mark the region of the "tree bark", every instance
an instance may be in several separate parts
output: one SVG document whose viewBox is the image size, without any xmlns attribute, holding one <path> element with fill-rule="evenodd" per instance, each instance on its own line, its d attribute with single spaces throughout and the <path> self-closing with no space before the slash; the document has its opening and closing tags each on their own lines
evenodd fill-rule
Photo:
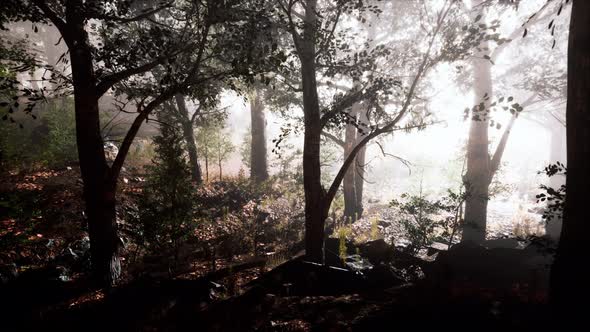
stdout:
<svg viewBox="0 0 590 332">
<path fill-rule="evenodd" d="M 303 94 L 304 123 L 305 127 L 304 135 L 303 164 L 305 203 L 305 246 L 307 259 L 323 264 L 324 257 L 323 253 L 324 241 L 324 226 L 327 213 L 324 202 L 324 189 L 321 184 L 320 151 L 321 131 L 322 131 L 318 96 L 317 89 L 315 55 L 316 57 L 316 27 L 317 21 L 316 14 L 317 0 L 306 0 L 306 4 L 303 34 L 303 38 L 295 41 L 299 44 L 298 51 L 301 63 L 301 70 Z"/>
<path fill-rule="evenodd" d="M 183 95 L 179 94 L 175 94 L 175 98 L 180 116 L 180 120 L 182 124 L 183 133 L 184 139 L 187 145 L 187 150 L 189 158 L 189 162 L 191 167 L 191 176 L 192 180 L 198 184 L 202 183 L 202 176 L 200 167 L 198 161 L 198 156 L 197 147 L 195 141 L 195 136 L 193 124 L 189 115 L 188 109 Z"/>
<path fill-rule="evenodd" d="M 579 323 L 588 316 L 584 304 L 590 294 L 588 282 L 590 278 L 590 270 L 587 266 L 588 248 L 587 237 L 590 232 L 590 211 L 588 207 L 587 191 L 590 186 L 590 27 L 590 2 L 583 0 L 574 0 L 572 5 L 568 57 L 568 92 L 566 116 L 567 128 L 567 176 L 566 180 L 567 196 L 565 203 L 563 226 L 555 262 L 552 267 L 551 282 L 551 300 L 556 310 L 561 316 L 561 322 L 572 324 Z"/>
<path fill-rule="evenodd" d="M 100 125 L 98 99 L 95 87 L 96 81 L 89 44 L 88 36 L 84 28 L 84 22 L 77 17 L 68 6 L 68 21 L 70 29 L 71 42 L 69 46 L 74 92 L 76 131 L 80 169 L 83 182 L 83 193 L 86 205 L 86 212 L 88 223 L 92 267 L 96 280 L 102 285 L 111 285 L 119 278 L 121 271 L 120 262 L 118 254 L 119 244 L 117 229 L 115 205 L 116 178 L 111 180 L 110 171 L 105 157 L 104 144 L 100 131 Z"/>
<path fill-rule="evenodd" d="M 366 146 L 363 146 L 356 156 L 355 164 L 354 168 L 356 169 L 355 176 L 356 210 L 357 218 L 361 217 L 364 211 L 363 202 L 363 195 L 365 179 L 364 180 L 365 175 L 366 151 Z M 361 110 L 359 113 L 359 122 L 367 124 L 368 120 L 366 110 Z M 360 142 L 364 136 L 362 134 L 357 132 L 357 142 Z"/>
<path fill-rule="evenodd" d="M 566 146 L 565 142 L 566 138 L 564 127 L 560 124 L 551 128 L 551 140 L 550 163 L 561 162 L 565 163 L 566 155 L 565 157 Z M 562 218 L 552 218 L 545 223 L 545 232 L 555 243 L 559 242 L 560 235 L 562 227 Z M 565 183 L 565 176 L 561 175 L 555 175 L 549 178 L 549 186 L 557 190 L 559 188 Z"/>
<path fill-rule="evenodd" d="M 469 241 L 477 243 L 481 243 L 485 240 L 487 221 L 487 208 L 489 197 L 488 189 L 491 182 L 491 162 L 488 150 L 489 139 L 488 135 L 489 121 L 489 116 L 477 111 L 479 118 L 471 120 L 469 135 L 467 146 L 467 171 L 463 179 L 466 192 L 465 211 L 465 223 L 463 229 L 463 234 L 462 241 Z M 477 105 L 483 102 L 486 109 L 488 109 L 492 94 L 491 67 L 491 62 L 487 60 L 474 62 L 474 76 L 475 104 Z M 489 100 L 484 100 L 486 93 Z"/>
<path fill-rule="evenodd" d="M 250 100 L 251 118 L 251 137 L 250 176 L 255 183 L 260 183 L 268 179 L 267 147 L 266 138 L 266 123 L 264 109 L 264 105 L 261 99 L 261 91 L 257 86 L 252 91 Z"/>
<path fill-rule="evenodd" d="M 352 165 L 347 171 L 343 179 L 344 212 L 344 216 L 348 221 L 352 222 L 356 221 L 357 206 L 356 177 L 356 166 Z M 349 123 L 346 125 L 345 132 L 344 161 L 349 156 L 357 141 L 357 127 L 353 124 Z M 356 122 L 357 115 L 354 109 L 350 112 L 350 120 Z"/>
</svg>

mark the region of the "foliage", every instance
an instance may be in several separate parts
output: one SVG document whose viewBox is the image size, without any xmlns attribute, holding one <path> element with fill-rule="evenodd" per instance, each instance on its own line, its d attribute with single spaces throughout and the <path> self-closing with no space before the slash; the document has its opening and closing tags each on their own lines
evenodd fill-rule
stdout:
<svg viewBox="0 0 590 332">
<path fill-rule="evenodd" d="M 542 216 L 542 217 L 545 222 L 549 222 L 552 220 L 561 220 L 563 217 L 563 212 L 565 204 L 566 189 L 566 185 L 562 184 L 559 188 L 555 188 L 545 185 L 541 185 L 540 188 L 544 191 L 536 196 L 537 203 L 546 202 L 547 204 Z M 545 173 L 548 177 L 559 176 L 566 176 L 567 172 L 567 167 L 559 161 L 554 164 L 547 165 L 541 173 Z"/>
<path fill-rule="evenodd" d="M 196 226 L 194 221 L 195 211 L 195 201 L 194 188 L 190 179 L 190 169 L 184 157 L 184 149 L 182 136 L 172 128 L 163 126 L 161 134 L 154 139 L 155 151 L 156 155 L 153 160 L 153 165 L 147 167 L 148 174 L 143 193 L 140 197 L 135 211 L 130 210 L 127 215 L 131 222 L 138 226 L 136 241 L 150 252 L 159 253 L 172 251 L 176 258 L 180 247 L 193 233 Z"/>
<path fill-rule="evenodd" d="M 50 101 L 43 107 L 37 120 L 19 121 L 12 122 L 6 121 L 0 122 L 0 153 L 2 157 L 2 163 L 8 168 L 33 168 L 37 166 L 62 167 L 77 161 L 77 151 L 74 114 L 73 109 L 73 101 L 67 97 Z"/>
<path fill-rule="evenodd" d="M 199 203 L 198 207 L 197 218 L 204 221 L 199 224 L 198 234 L 199 240 L 220 249 L 222 255 L 231 257 L 241 253 L 252 253 L 257 254 L 264 250 L 271 244 L 286 246 L 299 239 L 303 227 L 302 218 L 303 202 L 302 193 L 290 183 L 279 180 L 256 184 L 244 178 L 229 179 L 205 184 L 197 189 L 196 199 Z"/>
<path fill-rule="evenodd" d="M 60 108 L 56 102 L 49 105 L 49 110 L 41 116 L 42 122 L 47 122 L 48 131 L 47 144 L 44 150 L 44 160 L 50 167 L 63 166 L 77 160 L 77 150 L 76 137 L 75 120 L 72 99 L 62 99 Z"/>
<path fill-rule="evenodd" d="M 435 241 L 442 240 L 451 244 L 461 223 L 460 208 L 464 201 L 464 195 L 458 194 L 448 189 L 448 195 L 439 200 L 430 200 L 424 197 L 421 192 L 418 196 L 405 193 L 401 195 L 402 201 L 395 199 L 390 202 L 390 206 L 398 211 L 401 217 L 400 223 L 409 241 L 407 251 L 413 254 L 417 253 L 422 249 L 428 248 Z"/>
<path fill-rule="evenodd" d="M 248 168 L 250 168 L 251 158 L 251 144 L 252 140 L 251 127 L 248 127 L 245 133 L 244 134 L 242 142 L 239 148 L 242 163 Z"/>
<path fill-rule="evenodd" d="M 229 131 L 226 130 L 224 125 L 225 119 L 220 119 L 222 120 L 210 121 L 202 125 L 197 132 L 196 138 L 200 151 L 201 158 L 205 160 L 205 170 L 207 178 L 209 178 L 209 170 L 212 164 L 216 162 L 221 174 L 221 163 L 226 160 L 235 149 Z"/>
</svg>

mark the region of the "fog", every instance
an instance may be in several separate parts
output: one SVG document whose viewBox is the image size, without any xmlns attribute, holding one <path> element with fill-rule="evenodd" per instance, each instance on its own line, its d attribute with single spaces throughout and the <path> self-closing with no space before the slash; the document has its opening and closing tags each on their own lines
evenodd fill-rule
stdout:
<svg viewBox="0 0 590 332">
<path fill-rule="evenodd" d="M 590 7 L 584 0 L 202 0 L 139 1 L 135 0 L 8 0 L 0 2 L 0 296 L 10 304 L 8 329 L 61 329 L 184 330 L 373 330 L 383 325 L 406 329 L 495 326 L 502 331 L 531 326 L 539 330 L 564 319 L 555 310 L 567 311 L 559 292 L 576 294 L 569 284 L 587 284 L 575 273 L 587 250 L 580 246 L 587 209 L 579 206 L 588 184 L 585 169 L 567 164 L 587 167 L 587 130 L 588 22 Z"/>
</svg>

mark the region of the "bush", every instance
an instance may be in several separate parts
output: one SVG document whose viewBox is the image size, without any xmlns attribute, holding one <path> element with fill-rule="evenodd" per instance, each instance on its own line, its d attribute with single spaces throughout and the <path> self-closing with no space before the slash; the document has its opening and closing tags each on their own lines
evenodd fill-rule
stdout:
<svg viewBox="0 0 590 332">
<path fill-rule="evenodd" d="M 400 218 L 400 223 L 409 243 L 407 249 L 411 254 L 416 254 L 422 249 L 428 248 L 435 241 L 441 241 L 451 244 L 454 240 L 462 221 L 462 217 L 460 212 L 460 208 L 464 201 L 464 194 L 458 194 L 448 189 L 447 195 L 438 200 L 430 200 L 421 195 L 412 195 L 405 193 L 401 195 L 402 202 L 395 199 L 390 202 L 390 206 L 398 211 Z"/>
<path fill-rule="evenodd" d="M 155 149 L 156 154 L 153 160 L 153 164 L 147 167 L 148 173 L 143 192 L 139 197 L 135 208 L 126 210 L 127 220 L 136 226 L 135 239 L 136 243 L 151 253 L 172 253 L 174 257 L 174 263 L 178 263 L 179 250 L 189 238 L 193 236 L 196 225 L 195 218 L 195 201 L 194 188 L 190 178 L 190 169 L 184 157 L 183 137 L 171 127 L 163 127 L 161 135 L 154 139 Z"/>
</svg>

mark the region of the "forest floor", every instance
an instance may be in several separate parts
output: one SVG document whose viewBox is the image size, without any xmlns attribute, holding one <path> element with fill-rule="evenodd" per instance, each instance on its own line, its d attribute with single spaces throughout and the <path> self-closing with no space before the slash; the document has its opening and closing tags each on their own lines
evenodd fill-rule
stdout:
<svg viewBox="0 0 590 332">
<path fill-rule="evenodd" d="M 0 289 L 0 331 L 26 331 L 38 329 L 49 331 L 180 331 L 196 329 L 210 331 L 363 331 L 375 329 L 472 328 L 477 325 L 478 330 L 518 329 L 543 331 L 550 326 L 545 286 L 531 285 L 531 279 L 525 273 L 510 275 L 498 274 L 496 279 L 511 278 L 508 282 L 482 278 L 482 274 L 491 274 L 486 269 L 499 270 L 515 268 L 523 261 L 505 258 L 506 253 L 479 248 L 469 259 L 479 260 L 485 256 L 490 266 L 475 266 L 476 273 L 464 278 L 450 278 L 448 270 L 440 268 L 442 260 L 427 262 L 390 248 L 383 240 L 371 241 L 353 252 L 360 261 L 346 264 L 337 257 L 329 257 L 325 266 L 306 262 L 300 257 L 279 261 L 269 266 L 245 259 L 218 260 L 216 272 L 210 272 L 206 260 L 193 261 L 192 270 L 172 279 L 126 276 L 121 284 L 111 289 L 98 289 L 91 287 L 86 275 L 87 261 L 79 258 L 87 249 L 88 241 L 84 229 L 79 174 L 71 168 L 23 174 L 9 174 L 0 181 L 0 275 L 2 282 Z M 124 204 L 127 194 L 137 189 L 137 182 L 130 176 L 122 186 L 120 196 Z M 326 252 L 339 252 L 338 239 L 328 239 Z M 463 261 L 465 253 L 459 250 L 454 255 Z M 124 268 L 131 266 L 124 260 Z M 510 255 L 523 252 L 509 251 Z"/>
</svg>

